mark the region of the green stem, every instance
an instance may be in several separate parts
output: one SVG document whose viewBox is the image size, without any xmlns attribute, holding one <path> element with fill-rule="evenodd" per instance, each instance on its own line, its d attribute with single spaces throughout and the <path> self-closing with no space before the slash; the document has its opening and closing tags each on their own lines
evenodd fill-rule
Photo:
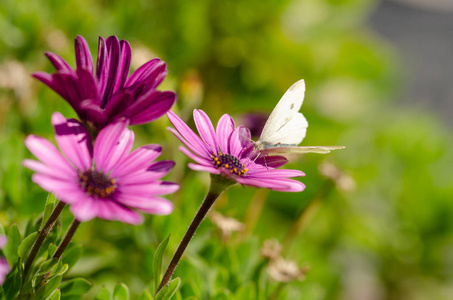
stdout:
<svg viewBox="0 0 453 300">
<path fill-rule="evenodd" d="M 53 258 L 57 258 L 59 259 L 69 244 L 73 237 L 77 229 L 81 222 L 75 219 L 74 220 L 68 230 L 63 240 L 55 252 L 53 256 Z"/>
<path fill-rule="evenodd" d="M 69 244 L 73 237 L 77 229 L 81 222 L 75 219 L 74 220 L 68 230 L 63 240 L 51 258 L 55 258 L 60 259 L 61 256 Z M 36 291 L 43 284 L 46 279 L 50 276 L 51 272 L 48 273 L 42 276 L 39 282 L 36 287 Z"/>
<path fill-rule="evenodd" d="M 31 250 L 25 263 L 22 281 L 24 282 L 27 275 L 33 262 L 37 255 L 40 249 L 48 234 L 52 228 L 56 221 L 59 216 L 66 205 L 66 204 L 60 201 L 55 208 L 43 228 L 40 232 Z"/>
<path fill-rule="evenodd" d="M 170 281 L 173 274 L 185 250 L 200 224 L 220 194 L 227 189 L 227 188 L 235 183 L 234 181 L 228 178 L 224 177 L 220 175 L 211 175 L 211 185 L 208 193 L 196 214 L 184 236 L 177 249 L 170 263 L 156 292 L 156 294 Z"/>
</svg>

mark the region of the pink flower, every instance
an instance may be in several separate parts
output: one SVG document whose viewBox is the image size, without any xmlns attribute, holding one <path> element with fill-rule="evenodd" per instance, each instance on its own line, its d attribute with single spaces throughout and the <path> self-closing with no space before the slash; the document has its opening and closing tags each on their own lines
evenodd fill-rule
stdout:
<svg viewBox="0 0 453 300">
<path fill-rule="evenodd" d="M 226 114 L 221 117 L 215 130 L 208 116 L 201 110 L 194 110 L 194 119 L 200 137 L 193 132 L 177 115 L 169 111 L 167 115 L 174 128 L 168 128 L 186 147 L 180 146 L 180 151 L 197 163 L 189 163 L 190 168 L 197 171 L 206 171 L 212 174 L 221 174 L 241 184 L 257 187 L 267 188 L 279 191 L 296 192 L 304 190 L 305 185 L 299 181 L 288 178 L 306 175 L 298 170 L 291 170 L 275 169 L 287 163 L 287 159 L 282 156 L 269 156 L 252 159 L 250 155 L 253 149 L 253 143 L 250 139 L 250 131 L 242 126 L 236 127 L 232 118 Z"/>
<path fill-rule="evenodd" d="M 2 257 L 0 257 L 0 286 L 4 283 L 6 276 L 9 272 L 10 271 L 10 267 L 6 259 Z M 0 235 L 0 249 L 1 249 L 6 245 L 7 241 L 7 237 L 3 235 Z"/>
<path fill-rule="evenodd" d="M 166 113 L 176 101 L 176 93 L 169 91 L 162 92 L 155 90 L 167 74 L 166 63 L 157 58 L 146 63 L 128 77 L 131 58 L 131 47 L 129 43 L 123 40 L 119 41 L 116 36 L 110 36 L 105 40 L 100 36 L 97 64 L 95 69 L 87 42 L 81 35 L 75 39 L 75 52 L 77 68 L 74 70 L 64 59 L 53 53 L 48 52 L 46 55 L 57 71 L 54 75 L 43 72 L 36 72 L 31 74 L 36 78 L 51 88 L 66 100 L 74 109 L 83 123 L 92 126 L 98 131 L 108 124 L 122 117 L 128 118 L 131 124 L 140 124 L 152 121 Z"/>
<path fill-rule="evenodd" d="M 153 162 L 160 154 L 162 148 L 158 145 L 148 145 L 139 148 L 130 153 L 134 139 L 133 131 L 127 129 L 128 123 L 127 119 L 122 119 L 105 127 L 98 135 L 93 147 L 87 130 L 77 120 L 64 118 L 60 113 L 53 113 L 52 122 L 56 133 L 55 138 L 62 155 L 55 146 L 45 139 L 37 136 L 31 135 L 26 138 L 25 143 L 29 150 L 40 160 L 38 161 L 28 159 L 22 164 L 36 172 L 32 177 L 33 181 L 44 189 L 55 194 L 58 199 L 70 205 L 71 210 L 78 221 L 87 221 L 96 217 L 109 220 L 118 220 L 125 223 L 136 224 L 142 222 L 142 216 L 133 209 L 152 214 L 170 214 L 174 208 L 170 201 L 159 196 L 175 192 L 180 187 L 176 184 L 159 180 L 174 166 L 174 161 L 163 161 Z"/>
</svg>

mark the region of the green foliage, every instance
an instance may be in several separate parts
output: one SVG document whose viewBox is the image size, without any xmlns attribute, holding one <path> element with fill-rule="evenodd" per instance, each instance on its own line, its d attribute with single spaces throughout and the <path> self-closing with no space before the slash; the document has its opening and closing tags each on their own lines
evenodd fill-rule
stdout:
<svg viewBox="0 0 453 300">
<path fill-rule="evenodd" d="M 169 238 L 170 240 L 170 235 L 165 239 L 163 240 L 156 250 L 153 261 L 153 271 L 154 285 L 154 289 L 156 292 L 160 284 L 162 277 L 162 260 L 164 252 L 168 244 Z"/>
<path fill-rule="evenodd" d="M 181 280 L 179 277 L 172 280 L 157 293 L 155 297 L 155 300 L 170 300 L 176 292 L 181 282 Z"/>
</svg>

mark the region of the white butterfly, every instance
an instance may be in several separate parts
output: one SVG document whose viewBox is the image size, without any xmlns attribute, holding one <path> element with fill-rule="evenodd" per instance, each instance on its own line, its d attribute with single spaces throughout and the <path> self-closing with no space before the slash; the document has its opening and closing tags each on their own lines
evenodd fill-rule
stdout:
<svg viewBox="0 0 453 300">
<path fill-rule="evenodd" d="M 305 90 L 305 85 L 304 80 L 299 80 L 290 87 L 282 97 L 273 110 L 265 124 L 259 140 L 255 143 L 254 147 L 260 154 L 289 153 L 328 153 L 333 150 L 346 148 L 343 146 L 297 146 L 305 138 L 308 123 L 304 116 L 299 111 L 303 102 Z"/>
</svg>

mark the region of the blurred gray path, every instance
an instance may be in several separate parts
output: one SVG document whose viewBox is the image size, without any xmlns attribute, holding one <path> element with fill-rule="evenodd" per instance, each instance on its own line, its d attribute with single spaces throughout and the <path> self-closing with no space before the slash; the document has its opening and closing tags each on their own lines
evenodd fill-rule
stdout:
<svg viewBox="0 0 453 300">
<path fill-rule="evenodd" d="M 406 70 L 406 84 L 401 101 L 407 105 L 416 105 L 429 108 L 438 113 L 439 118 L 444 119 L 446 123 L 453 127 L 453 0 L 425 0 L 424 6 L 413 5 L 409 2 L 417 2 L 417 0 L 393 1 L 388 0 L 381 2 L 378 8 L 370 18 L 370 25 L 374 31 L 391 42 L 398 50 Z M 449 1 L 450 5 L 444 1 Z M 442 7 L 441 4 L 447 5 Z"/>
</svg>

